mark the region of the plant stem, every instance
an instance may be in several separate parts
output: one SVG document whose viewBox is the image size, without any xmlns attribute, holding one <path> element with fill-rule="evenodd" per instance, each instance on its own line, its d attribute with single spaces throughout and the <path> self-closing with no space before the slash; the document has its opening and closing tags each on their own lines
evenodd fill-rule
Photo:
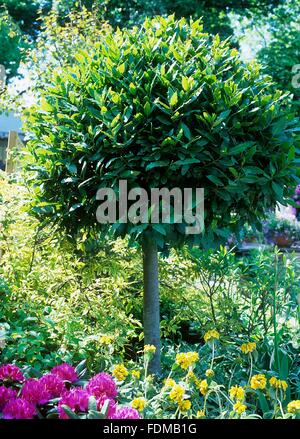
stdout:
<svg viewBox="0 0 300 439">
<path fill-rule="evenodd" d="M 143 252 L 143 264 L 144 286 L 143 311 L 144 337 L 145 344 L 153 345 L 156 347 L 156 351 L 153 357 L 150 361 L 147 370 L 151 374 L 159 375 L 161 370 L 160 357 L 160 321 L 159 298 L 158 269 L 158 253 L 157 246 L 155 242 L 145 237 L 142 244 Z"/>
<path fill-rule="evenodd" d="M 253 360 L 251 352 L 249 353 L 250 361 L 250 369 L 249 374 L 248 385 L 250 384 L 251 376 L 252 376 L 253 366 Z"/>
</svg>

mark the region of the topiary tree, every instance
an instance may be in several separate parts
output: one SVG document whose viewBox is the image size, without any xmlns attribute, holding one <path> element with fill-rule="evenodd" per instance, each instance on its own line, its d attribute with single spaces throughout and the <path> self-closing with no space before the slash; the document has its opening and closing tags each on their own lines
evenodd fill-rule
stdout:
<svg viewBox="0 0 300 439">
<path fill-rule="evenodd" d="M 296 122 L 291 114 L 284 109 L 285 98 L 280 91 L 273 93 L 269 91 L 269 77 L 262 77 L 256 64 L 243 65 L 236 50 L 231 48 L 228 43 L 204 33 L 200 21 L 176 20 L 171 16 L 145 21 L 142 27 L 107 34 L 89 51 L 79 51 L 71 68 L 53 71 L 53 83 L 44 87 L 42 103 L 32 108 L 27 119 L 32 138 L 28 144 L 31 157 L 32 178 L 35 186 L 35 200 L 33 208 L 38 215 L 65 230 L 75 239 L 79 233 L 91 234 L 96 231 L 130 237 L 130 242 L 142 244 L 144 263 L 144 335 L 146 344 L 154 344 L 157 349 L 150 368 L 150 372 L 158 372 L 160 366 L 159 306 L 158 283 L 158 252 L 185 243 L 209 247 L 224 241 L 232 231 L 238 230 L 245 221 L 256 223 L 276 201 L 285 202 L 294 179 L 295 153 L 293 130 Z M 100 225 L 96 219 L 96 211 L 99 204 L 95 197 L 99 188 L 109 187 L 118 192 L 119 180 L 126 180 L 129 188 L 144 188 L 148 192 L 153 188 L 205 188 L 205 234 L 185 234 L 186 224 L 177 224 L 174 220 L 169 224 L 119 223 Z"/>
</svg>

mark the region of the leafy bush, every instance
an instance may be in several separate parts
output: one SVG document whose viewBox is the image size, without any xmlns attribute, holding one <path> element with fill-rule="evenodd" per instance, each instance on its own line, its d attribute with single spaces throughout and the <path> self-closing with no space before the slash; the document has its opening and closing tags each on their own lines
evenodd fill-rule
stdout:
<svg viewBox="0 0 300 439">
<path fill-rule="evenodd" d="M 171 17 L 145 21 L 142 28 L 107 34 L 90 50 L 78 51 L 73 65 L 53 76 L 53 82 L 43 89 L 43 105 L 33 108 L 27 119 L 32 138 L 28 146 L 32 157 L 33 181 L 35 188 L 35 212 L 45 219 L 50 219 L 64 226 L 76 237 L 76 232 L 99 227 L 95 215 L 98 205 L 96 199 L 97 190 L 102 187 L 111 187 L 118 193 L 118 180 L 127 179 L 129 188 L 136 187 L 148 190 L 154 187 L 204 187 L 207 206 L 205 219 L 206 233 L 201 242 L 209 247 L 213 240 L 223 240 L 227 229 L 239 227 L 247 220 L 253 222 L 277 201 L 284 201 L 294 180 L 293 172 L 295 153 L 293 128 L 297 121 L 283 109 L 284 96 L 279 92 L 269 94 L 269 78 L 263 77 L 255 64 L 244 66 L 235 50 L 217 36 L 213 38 L 204 33 L 199 21 L 187 23 L 184 19 L 177 21 Z M 160 227 L 143 224 L 114 224 L 114 232 L 122 236 L 128 233 L 132 239 L 141 240 L 147 229 L 160 248 L 170 244 L 178 246 L 183 240 L 199 241 L 199 235 L 186 235 L 182 224 L 164 224 Z"/>
<path fill-rule="evenodd" d="M 132 339 L 137 339 L 141 331 L 141 322 L 133 317 L 130 298 L 138 297 L 139 305 L 134 307 L 140 310 L 141 267 L 139 258 L 134 250 L 128 251 L 122 242 L 107 242 L 89 247 L 89 242 L 79 242 L 75 248 L 68 243 L 58 242 L 51 229 L 41 229 L 40 224 L 28 215 L 24 207 L 28 202 L 28 192 L 24 187 L 8 183 L 2 178 L 0 192 L 1 199 L 0 214 L 0 274 L 11 287 L 1 288 L 0 323 L 6 326 L 5 346 L 2 352 L 2 360 L 7 363 L 17 357 L 20 363 L 31 364 L 40 369 L 46 366 L 53 366 L 61 357 L 66 361 L 78 362 L 85 358 L 91 370 L 106 360 L 102 353 L 101 337 L 108 334 L 114 338 L 116 355 L 128 349 L 128 355 L 134 355 L 131 347 Z M 124 306 L 120 311 L 119 302 L 123 302 Z"/>
</svg>

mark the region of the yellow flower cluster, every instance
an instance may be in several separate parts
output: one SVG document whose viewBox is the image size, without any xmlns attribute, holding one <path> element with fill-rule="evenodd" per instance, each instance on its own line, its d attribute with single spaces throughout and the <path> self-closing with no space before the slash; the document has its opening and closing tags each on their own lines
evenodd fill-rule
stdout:
<svg viewBox="0 0 300 439">
<path fill-rule="evenodd" d="M 140 412 L 143 411 L 146 405 L 146 402 L 144 398 L 136 398 L 132 401 L 131 405 L 132 407 Z"/>
<path fill-rule="evenodd" d="M 183 400 L 182 400 L 178 402 L 178 406 L 180 411 L 182 412 L 186 412 L 186 411 L 190 410 L 191 406 L 191 401 L 187 399 Z"/>
<path fill-rule="evenodd" d="M 166 387 L 173 387 L 176 383 L 173 379 L 169 378 L 167 378 L 164 383 Z"/>
<path fill-rule="evenodd" d="M 209 330 L 211 331 L 207 331 L 204 336 L 204 340 L 206 343 L 210 341 L 210 340 L 219 339 L 220 337 L 220 335 L 217 330 Z"/>
<path fill-rule="evenodd" d="M 101 336 L 99 340 L 100 342 L 100 344 L 107 345 L 111 344 L 113 340 L 112 337 L 106 336 Z"/>
<path fill-rule="evenodd" d="M 280 380 L 275 377 L 271 377 L 273 378 L 270 378 L 269 382 L 271 386 L 277 389 L 281 389 L 285 392 L 286 391 L 288 387 L 288 383 L 284 380 Z"/>
<path fill-rule="evenodd" d="M 199 382 L 198 380 L 196 384 L 201 394 L 204 396 L 207 394 L 209 386 L 207 380 L 205 379 L 200 381 Z"/>
<path fill-rule="evenodd" d="M 185 390 L 182 385 L 176 384 L 175 384 L 172 389 L 169 395 L 169 396 L 171 400 L 176 402 L 179 403 L 183 400 L 184 392 L 185 394 Z"/>
<path fill-rule="evenodd" d="M 209 387 L 209 385 L 206 379 L 200 381 L 192 371 L 188 371 L 190 372 L 187 375 L 187 376 L 189 380 L 194 382 L 196 386 L 202 395 L 204 396 L 207 394 Z"/>
<path fill-rule="evenodd" d="M 249 342 L 247 343 L 243 343 L 240 348 L 243 353 L 246 354 L 253 352 L 256 348 L 256 343 L 254 342 Z"/>
<path fill-rule="evenodd" d="M 165 380 L 165 386 L 168 387 L 172 388 L 172 389 L 169 394 L 170 399 L 175 402 L 177 402 L 180 412 L 185 412 L 191 409 L 191 401 L 187 399 L 184 399 L 185 390 L 184 387 L 176 383 L 173 379 L 169 378 Z"/>
<path fill-rule="evenodd" d="M 245 393 L 244 389 L 240 386 L 235 385 L 230 388 L 229 393 L 231 398 L 238 401 L 243 401 L 245 397 Z"/>
<path fill-rule="evenodd" d="M 187 369 L 194 364 L 199 360 L 199 356 L 197 352 L 188 352 L 184 353 L 180 353 L 176 355 L 176 363 L 183 369 Z"/>
<path fill-rule="evenodd" d="M 128 371 L 126 368 L 123 364 L 120 364 L 115 366 L 112 372 L 112 375 L 119 381 L 124 381 L 128 375 Z"/>
<path fill-rule="evenodd" d="M 207 369 L 205 373 L 206 377 L 210 378 L 214 377 L 215 374 L 213 370 L 211 369 Z"/>
<path fill-rule="evenodd" d="M 205 414 L 204 410 L 199 410 L 198 412 L 197 410 L 196 418 L 200 419 L 205 418 Z"/>
<path fill-rule="evenodd" d="M 136 370 L 132 370 L 131 374 L 133 375 L 131 376 L 137 379 L 140 379 L 141 373 L 140 375 L 140 371 Z"/>
<path fill-rule="evenodd" d="M 144 353 L 147 354 L 154 354 L 156 351 L 156 347 L 153 345 L 145 345 L 144 348 Z"/>
<path fill-rule="evenodd" d="M 233 408 L 236 413 L 241 414 L 245 412 L 247 408 L 247 406 L 239 401 L 238 402 L 234 404 Z"/>
<path fill-rule="evenodd" d="M 300 414 L 300 400 L 293 400 L 288 404 L 287 409 L 288 412 L 294 414 Z"/>
<path fill-rule="evenodd" d="M 250 382 L 250 385 L 252 389 L 263 389 L 266 387 L 267 381 L 266 376 L 263 374 L 256 374 L 258 375 L 253 375 Z"/>
</svg>

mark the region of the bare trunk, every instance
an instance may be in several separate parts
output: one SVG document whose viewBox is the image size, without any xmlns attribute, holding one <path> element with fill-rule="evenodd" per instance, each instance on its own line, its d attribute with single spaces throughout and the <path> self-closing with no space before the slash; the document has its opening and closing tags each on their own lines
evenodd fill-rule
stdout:
<svg viewBox="0 0 300 439">
<path fill-rule="evenodd" d="M 160 321 L 159 298 L 158 271 L 158 254 L 156 242 L 149 240 L 151 239 L 144 238 L 143 243 L 143 264 L 144 286 L 143 314 L 144 326 L 144 338 L 145 344 L 153 345 L 157 348 L 155 354 L 149 365 L 149 369 L 148 370 L 150 374 L 159 374 L 161 370 L 160 357 Z"/>
</svg>

